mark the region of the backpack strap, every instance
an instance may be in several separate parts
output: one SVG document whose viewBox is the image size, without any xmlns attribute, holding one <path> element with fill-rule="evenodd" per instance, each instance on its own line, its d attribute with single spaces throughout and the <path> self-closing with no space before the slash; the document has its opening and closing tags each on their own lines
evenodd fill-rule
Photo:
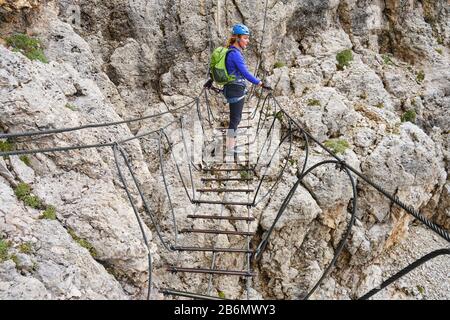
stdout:
<svg viewBox="0 0 450 320">
<path fill-rule="evenodd" d="M 245 87 L 245 80 L 242 74 L 239 75 L 241 76 L 235 75 L 234 75 L 236 79 L 228 83 L 233 83 L 235 82 L 237 84 L 244 85 Z M 232 51 L 240 51 L 236 48 L 228 48 L 228 50 L 225 57 L 225 67 L 226 65 L 226 61 L 228 54 Z M 227 71 L 228 73 L 228 70 Z"/>
</svg>

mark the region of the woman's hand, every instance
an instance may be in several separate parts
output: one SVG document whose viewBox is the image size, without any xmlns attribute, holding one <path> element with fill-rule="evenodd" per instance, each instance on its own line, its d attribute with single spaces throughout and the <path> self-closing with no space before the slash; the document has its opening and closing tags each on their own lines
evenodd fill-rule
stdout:
<svg viewBox="0 0 450 320">
<path fill-rule="evenodd" d="M 265 84 L 261 81 L 260 81 L 257 86 L 261 87 L 267 90 L 273 90 L 269 85 Z"/>
</svg>

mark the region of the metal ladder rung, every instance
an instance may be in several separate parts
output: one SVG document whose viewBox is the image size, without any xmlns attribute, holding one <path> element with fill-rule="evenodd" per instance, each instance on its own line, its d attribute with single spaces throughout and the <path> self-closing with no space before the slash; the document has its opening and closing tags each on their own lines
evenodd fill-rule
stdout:
<svg viewBox="0 0 450 320">
<path fill-rule="evenodd" d="M 249 164 L 250 160 L 248 158 L 247 160 L 243 160 L 230 162 L 216 163 L 217 164 L 229 164 L 231 163 L 236 164 L 240 164 L 244 165 L 245 164 Z M 230 157 L 232 157 L 231 155 Z"/>
<path fill-rule="evenodd" d="M 254 272 L 235 270 L 212 269 L 194 268 L 172 267 L 168 267 L 168 271 L 177 272 L 199 273 L 215 274 L 226 275 L 230 275 L 245 276 L 252 277 L 256 275 L 256 273 Z"/>
<path fill-rule="evenodd" d="M 244 110 L 243 109 L 242 114 L 250 114 L 254 111 L 248 111 Z M 225 114 L 229 114 L 229 112 L 227 111 L 223 112 L 223 111 L 220 113 Z"/>
<path fill-rule="evenodd" d="M 215 220 L 213 219 L 224 220 L 236 220 L 249 221 L 253 221 L 256 219 L 253 217 L 249 217 L 231 216 L 227 216 L 207 215 L 187 215 L 187 218 L 198 219 L 210 219 Z"/>
<path fill-rule="evenodd" d="M 252 126 L 250 125 L 245 125 L 243 126 L 238 126 L 237 129 L 241 129 L 252 128 Z M 217 127 L 213 129 L 220 130 L 227 130 L 230 128 L 226 127 Z"/>
<path fill-rule="evenodd" d="M 252 178 L 201 178 L 201 181 L 205 182 L 218 181 L 250 181 L 255 180 Z"/>
<path fill-rule="evenodd" d="M 205 295 L 189 292 L 163 288 L 159 290 L 162 294 L 166 295 L 170 295 L 181 296 L 195 299 L 214 300 L 225 300 L 225 299 L 218 297 L 217 297 L 206 295 Z"/>
<path fill-rule="evenodd" d="M 240 153 L 235 156 L 237 157 L 249 157 L 250 155 L 250 151 L 246 151 L 241 153 Z M 234 157 L 234 154 L 230 153 L 231 154 L 225 153 L 225 156 L 228 157 Z"/>
<path fill-rule="evenodd" d="M 243 133 L 241 134 L 237 134 L 236 137 L 237 138 L 241 137 L 246 136 L 248 137 L 254 135 L 250 133 Z M 213 138 L 217 138 L 222 137 L 227 135 L 227 133 L 226 132 L 222 132 L 222 134 L 217 135 L 213 135 Z"/>
<path fill-rule="evenodd" d="M 253 202 L 227 202 L 211 200 L 193 200 L 192 203 L 197 204 L 213 204 L 232 205 L 238 205 L 253 206 Z"/>
<path fill-rule="evenodd" d="M 220 230 L 200 229 L 188 229 L 184 228 L 186 229 L 182 229 L 178 232 L 183 233 L 197 233 L 216 234 L 220 234 L 235 235 L 248 236 L 252 236 L 256 233 L 254 232 L 235 231 L 227 230 Z"/>
<path fill-rule="evenodd" d="M 229 189 L 225 188 L 209 189 L 205 189 L 201 188 L 203 189 L 196 189 L 196 191 L 202 193 L 215 192 L 219 193 L 228 192 L 232 193 L 233 192 L 242 192 L 249 193 L 254 191 L 254 189 Z"/>
<path fill-rule="evenodd" d="M 202 169 L 205 171 L 254 171 L 254 168 L 219 168 L 215 169 L 213 168 L 211 169 Z"/>
<path fill-rule="evenodd" d="M 236 145 L 236 147 L 243 147 L 252 145 L 254 142 L 247 142 L 247 143 Z"/>
<path fill-rule="evenodd" d="M 222 248 L 202 247 L 190 247 L 176 246 L 172 249 L 179 251 L 191 251 L 212 252 L 223 252 L 244 253 L 252 253 L 256 252 L 254 250 L 250 250 L 237 248 Z"/>
</svg>

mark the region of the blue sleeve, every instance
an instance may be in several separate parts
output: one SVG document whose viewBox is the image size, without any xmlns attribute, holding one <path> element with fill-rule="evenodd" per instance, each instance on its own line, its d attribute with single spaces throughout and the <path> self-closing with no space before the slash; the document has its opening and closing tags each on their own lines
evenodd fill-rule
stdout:
<svg viewBox="0 0 450 320">
<path fill-rule="evenodd" d="M 230 58 L 235 65 L 239 72 L 249 81 L 254 84 L 259 84 L 260 80 L 255 77 L 249 72 L 245 63 L 244 58 L 240 52 L 232 51 L 234 52 L 230 52 L 231 57 Z"/>
</svg>

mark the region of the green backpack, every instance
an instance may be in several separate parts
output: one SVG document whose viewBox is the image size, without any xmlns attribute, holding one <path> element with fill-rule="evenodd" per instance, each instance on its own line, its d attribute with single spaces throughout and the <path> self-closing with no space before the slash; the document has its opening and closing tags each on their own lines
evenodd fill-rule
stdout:
<svg viewBox="0 0 450 320">
<path fill-rule="evenodd" d="M 226 69 L 225 64 L 227 53 L 235 49 L 231 49 L 224 47 L 217 47 L 213 52 L 211 56 L 210 67 L 210 73 L 213 80 L 219 85 L 223 85 L 236 79 L 235 75 L 229 75 Z"/>
</svg>

